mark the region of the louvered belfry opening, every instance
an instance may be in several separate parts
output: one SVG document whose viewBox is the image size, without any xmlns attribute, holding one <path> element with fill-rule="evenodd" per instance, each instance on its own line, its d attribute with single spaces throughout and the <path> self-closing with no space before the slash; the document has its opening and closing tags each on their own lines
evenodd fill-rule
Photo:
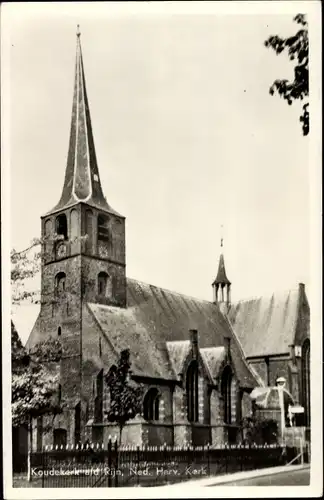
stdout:
<svg viewBox="0 0 324 500">
<path fill-rule="evenodd" d="M 109 242 L 110 238 L 109 231 L 109 219 L 107 216 L 100 214 L 98 217 L 98 241 Z"/>
</svg>

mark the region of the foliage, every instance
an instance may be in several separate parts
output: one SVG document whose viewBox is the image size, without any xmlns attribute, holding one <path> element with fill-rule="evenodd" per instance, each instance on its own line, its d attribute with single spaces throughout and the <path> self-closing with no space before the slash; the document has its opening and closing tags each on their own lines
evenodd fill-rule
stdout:
<svg viewBox="0 0 324 500">
<path fill-rule="evenodd" d="M 56 340 L 43 342 L 36 344 L 34 349 L 28 353 L 23 346 L 16 330 L 11 321 L 11 345 L 12 367 L 12 423 L 14 426 L 25 425 L 30 426 L 30 421 L 32 417 L 36 417 L 45 414 L 50 414 L 54 415 L 62 410 L 62 408 L 56 396 L 58 388 L 58 374 L 47 366 L 49 361 L 58 362 L 61 356 L 61 347 Z"/>
<path fill-rule="evenodd" d="M 274 81 L 269 91 L 272 96 L 276 91 L 290 106 L 294 100 L 303 100 L 309 96 L 309 71 L 308 67 L 309 61 L 309 51 L 308 24 L 306 20 L 306 16 L 302 14 L 295 15 L 294 21 L 301 26 L 295 35 L 286 38 L 282 38 L 277 35 L 270 36 L 265 42 L 265 46 L 274 50 L 278 55 L 287 50 L 290 61 L 295 61 L 294 76 L 294 80 L 290 82 L 285 79 L 279 79 Z M 304 137 L 309 134 L 309 104 L 308 99 L 302 107 L 303 112 L 300 118 Z"/>
<path fill-rule="evenodd" d="M 272 444 L 277 442 L 278 432 L 278 423 L 276 420 L 268 418 L 269 419 L 259 419 L 254 416 L 252 417 L 247 417 L 242 421 L 242 425 L 244 440 L 246 442 L 249 444 Z"/>
<path fill-rule="evenodd" d="M 10 257 L 11 257 L 11 277 L 12 299 L 12 303 L 16 305 L 27 299 L 34 301 L 37 294 L 36 290 L 30 291 L 25 288 L 26 280 L 33 278 L 40 271 L 41 255 L 40 249 L 38 248 L 41 244 L 41 239 L 34 239 L 28 248 L 19 252 L 14 249 L 12 249 Z"/>
<path fill-rule="evenodd" d="M 26 249 L 19 251 L 12 249 L 10 257 L 11 259 L 11 286 L 12 292 L 11 296 L 13 305 L 19 305 L 23 302 L 28 300 L 34 303 L 40 303 L 39 299 L 40 291 L 35 289 L 28 289 L 26 285 L 28 281 L 38 275 L 40 272 L 46 250 L 45 249 L 48 244 L 54 249 L 56 244 L 62 240 L 64 236 L 60 234 L 55 234 L 50 237 L 42 238 L 34 238 Z M 87 235 L 78 237 L 69 240 L 69 244 L 79 241 L 84 241 L 87 239 Z M 50 293 L 50 299 L 52 302 L 52 293 Z"/>
<path fill-rule="evenodd" d="M 129 348 L 125 350 L 121 351 L 117 366 L 113 365 L 110 369 L 105 378 L 107 384 L 110 390 L 110 407 L 107 413 L 108 419 L 110 422 L 114 422 L 118 424 L 120 431 L 120 443 L 123 428 L 127 421 L 136 417 L 141 411 L 141 407 L 143 391 L 143 387 L 140 385 L 134 385 L 130 380 L 130 369 L 131 365 L 130 360 L 130 355 Z"/>
</svg>

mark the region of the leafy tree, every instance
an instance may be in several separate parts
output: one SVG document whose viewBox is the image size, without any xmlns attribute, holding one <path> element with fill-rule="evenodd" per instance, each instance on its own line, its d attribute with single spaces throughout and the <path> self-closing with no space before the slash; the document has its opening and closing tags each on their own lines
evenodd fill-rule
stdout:
<svg viewBox="0 0 324 500">
<path fill-rule="evenodd" d="M 243 437 L 245 442 L 250 445 L 255 444 L 272 444 L 277 442 L 278 436 L 278 423 L 276 420 L 268 418 L 266 419 L 260 419 L 255 416 L 251 416 L 243 419 L 241 424 L 243 432 Z"/>
<path fill-rule="evenodd" d="M 23 346 L 12 321 L 11 323 L 11 346 L 12 368 L 12 426 L 25 426 L 29 429 L 30 443 L 30 447 L 32 447 L 32 419 L 44 415 L 52 415 L 54 416 L 62 411 L 62 406 L 58 398 L 58 375 L 53 365 L 57 365 L 61 357 L 61 346 L 59 341 L 55 340 L 49 340 L 36 344 L 29 353 Z"/>
<path fill-rule="evenodd" d="M 265 46 L 274 50 L 277 55 L 282 53 L 286 50 L 291 61 L 295 61 L 294 76 L 294 80 L 290 82 L 285 79 L 279 79 L 274 81 L 269 91 L 272 96 L 276 92 L 287 101 L 290 106 L 294 100 L 306 100 L 302 107 L 302 113 L 300 117 L 302 124 L 302 130 L 305 137 L 309 132 L 309 104 L 308 100 L 309 92 L 309 68 L 308 70 L 309 56 L 308 25 L 305 14 L 299 14 L 295 16 L 294 21 L 301 26 L 295 35 L 286 38 L 282 38 L 278 35 L 270 36 L 265 42 Z"/>
<path fill-rule="evenodd" d="M 126 422 L 136 417 L 141 411 L 143 388 L 142 386 L 133 384 L 130 379 L 130 369 L 131 365 L 130 360 L 130 353 L 129 348 L 125 350 L 121 351 L 117 366 L 113 365 L 108 372 L 105 378 L 107 384 L 110 390 L 110 407 L 107 413 L 108 421 L 117 423 L 119 427 L 119 444 L 121 444 L 122 432 Z"/>
</svg>

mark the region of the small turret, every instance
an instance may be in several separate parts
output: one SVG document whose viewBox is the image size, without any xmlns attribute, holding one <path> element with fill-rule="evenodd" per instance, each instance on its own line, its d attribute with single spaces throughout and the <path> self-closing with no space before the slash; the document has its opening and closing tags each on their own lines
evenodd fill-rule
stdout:
<svg viewBox="0 0 324 500">
<path fill-rule="evenodd" d="M 231 299 L 231 283 L 227 277 L 225 267 L 224 256 L 222 252 L 220 255 L 217 276 L 212 284 L 213 290 L 213 302 L 218 305 L 223 313 L 227 312 L 230 305 Z M 221 238 L 221 250 L 223 247 L 223 238 Z"/>
</svg>

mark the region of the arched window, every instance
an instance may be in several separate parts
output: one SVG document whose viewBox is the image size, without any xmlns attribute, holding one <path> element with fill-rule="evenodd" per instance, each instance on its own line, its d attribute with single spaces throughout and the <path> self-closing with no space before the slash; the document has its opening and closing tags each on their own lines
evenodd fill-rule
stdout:
<svg viewBox="0 0 324 500">
<path fill-rule="evenodd" d="M 85 242 L 86 250 L 87 251 L 92 253 L 93 251 L 93 214 L 91 210 L 87 209 L 86 211 L 85 222 L 85 233 L 87 237 Z"/>
<path fill-rule="evenodd" d="M 110 297 L 112 294 L 112 280 L 110 276 L 105 272 L 100 272 L 98 275 L 98 295 L 102 297 Z"/>
<path fill-rule="evenodd" d="M 42 417 L 38 417 L 37 420 L 37 427 L 36 437 L 37 435 L 36 447 L 37 451 L 41 451 L 42 450 L 42 446 L 43 428 L 43 419 Z"/>
<path fill-rule="evenodd" d="M 187 417 L 189 422 L 198 422 L 199 418 L 199 411 L 198 376 L 198 365 L 197 361 L 192 361 L 189 366 L 187 371 L 186 384 L 187 406 Z"/>
<path fill-rule="evenodd" d="M 52 223 L 51 219 L 47 219 L 45 223 L 45 232 L 44 230 L 45 234 L 45 237 L 50 237 L 52 232 Z"/>
<path fill-rule="evenodd" d="M 96 384 L 95 411 L 95 422 L 100 424 L 103 420 L 103 396 L 104 388 L 103 384 L 104 384 L 103 370 L 101 370 L 98 374 L 96 378 Z"/>
<path fill-rule="evenodd" d="M 59 406 L 61 404 L 62 396 L 62 387 L 60 383 L 58 386 L 58 402 Z"/>
<path fill-rule="evenodd" d="M 61 428 L 56 428 L 58 429 L 54 429 L 53 433 L 54 447 L 58 446 L 60 448 L 62 445 L 64 449 L 65 448 L 67 443 L 67 432 L 66 430 Z"/>
<path fill-rule="evenodd" d="M 310 427 L 310 340 L 306 339 L 302 347 L 302 361 L 301 365 L 302 387 L 302 402 L 304 409 L 305 426 Z"/>
<path fill-rule="evenodd" d="M 144 419 L 147 420 L 159 420 L 159 416 L 160 396 L 158 391 L 156 388 L 153 388 L 149 389 L 145 396 L 143 404 L 143 409 Z"/>
<path fill-rule="evenodd" d="M 68 238 L 67 222 L 67 218 L 65 214 L 60 214 L 56 219 L 56 231 L 57 235 L 63 235 L 64 239 L 67 240 Z"/>
<path fill-rule="evenodd" d="M 228 424 L 232 423 L 232 394 L 232 371 L 230 367 L 226 366 L 223 372 L 221 382 L 221 393 L 223 398 L 224 408 L 224 423 Z"/>
<path fill-rule="evenodd" d="M 59 295 L 65 292 L 66 276 L 64 272 L 60 272 L 56 275 L 55 280 L 55 290 L 58 295 Z"/>
<path fill-rule="evenodd" d="M 53 250 L 52 243 L 53 236 L 52 233 L 52 221 L 51 219 L 47 219 L 44 226 L 44 254 L 45 260 L 47 260 L 50 258 L 52 250 Z"/>
<path fill-rule="evenodd" d="M 98 228 L 98 241 L 103 241 L 108 242 L 109 240 L 109 219 L 107 216 L 100 214 L 97 221 L 98 225 L 97 230 Z"/>
<path fill-rule="evenodd" d="M 78 251 L 79 247 L 79 243 L 78 239 L 79 235 L 79 215 L 77 210 L 76 209 L 72 209 L 70 215 L 70 231 L 71 249 L 71 253 L 74 253 Z"/>
<path fill-rule="evenodd" d="M 58 331 L 57 332 L 58 336 L 61 336 L 62 331 L 61 333 L 61 327 L 58 327 Z"/>
<path fill-rule="evenodd" d="M 74 437 L 75 445 L 79 444 L 81 440 L 81 403 L 79 402 L 75 407 L 75 411 L 74 420 L 75 418 Z"/>
</svg>

